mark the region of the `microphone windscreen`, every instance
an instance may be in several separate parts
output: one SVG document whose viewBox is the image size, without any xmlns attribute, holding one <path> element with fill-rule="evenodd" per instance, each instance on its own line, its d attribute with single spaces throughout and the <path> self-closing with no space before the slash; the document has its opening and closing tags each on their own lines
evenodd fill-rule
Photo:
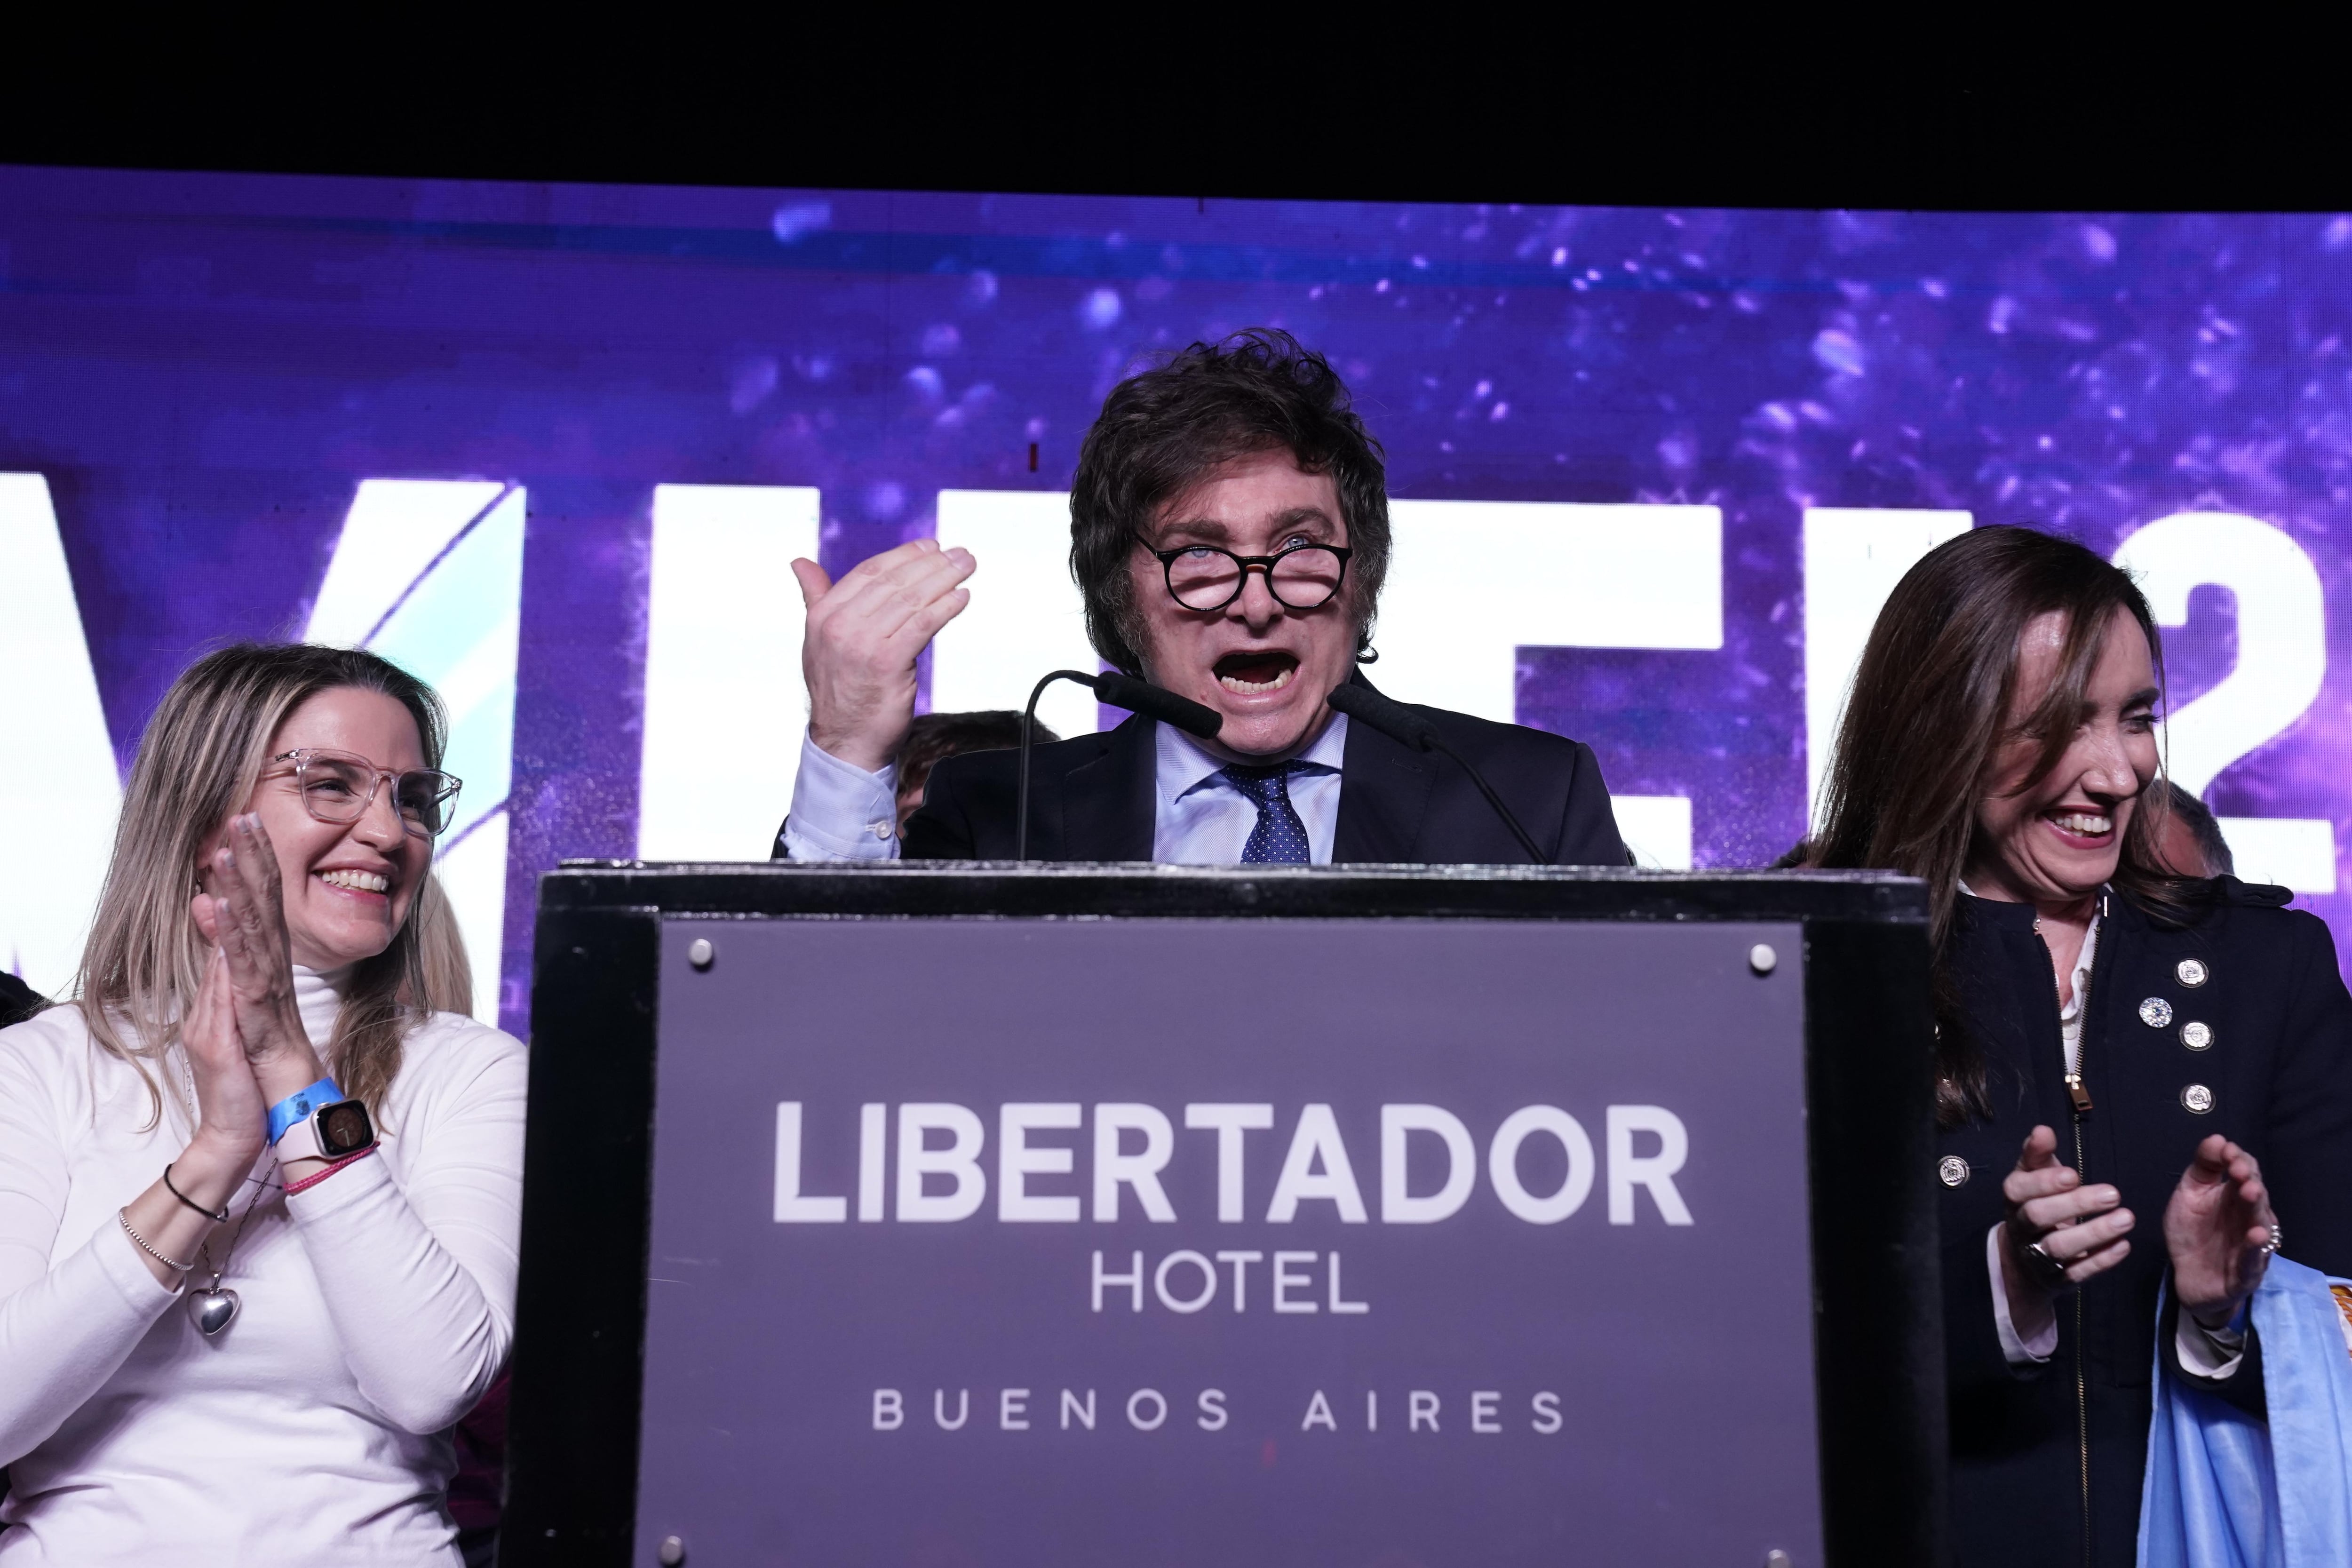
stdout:
<svg viewBox="0 0 2352 1568">
<path fill-rule="evenodd" d="M 1333 709 L 1414 750 L 1428 752 L 1434 738 L 1434 727 L 1428 720 L 1402 704 L 1390 700 L 1370 687 L 1350 682 L 1333 690 L 1327 700 Z"/>
<path fill-rule="evenodd" d="M 1095 689 L 1099 700 L 1171 725 L 1202 740 L 1213 739 L 1222 728 L 1223 716 L 1214 710 L 1144 681 L 1115 672 L 1106 672 L 1096 678 Z"/>
</svg>

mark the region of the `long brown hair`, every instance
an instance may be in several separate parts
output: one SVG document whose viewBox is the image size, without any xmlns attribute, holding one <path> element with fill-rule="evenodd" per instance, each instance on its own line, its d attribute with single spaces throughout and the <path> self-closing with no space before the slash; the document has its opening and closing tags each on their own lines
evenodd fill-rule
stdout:
<svg viewBox="0 0 2352 1568">
<path fill-rule="evenodd" d="M 415 719 L 426 767 L 439 767 L 448 730 L 442 702 L 430 687 L 375 654 L 316 646 L 242 644 L 223 647 L 190 666 L 172 685 L 143 733 L 122 805 L 112 855 L 75 986 L 75 998 L 98 1048 L 131 1064 L 147 1084 L 153 1125 L 163 1101 L 152 1064 L 162 1059 L 201 983 L 209 951 L 189 911 L 195 875 L 205 840 L 250 799 L 265 763 L 268 742 L 287 716 L 312 695 L 335 688 L 356 688 L 392 696 Z M 346 1094 L 378 1107 L 399 1070 L 404 1037 L 424 1014 L 446 1007 L 445 963 L 427 961 L 457 937 L 445 898 L 428 874 L 412 901 L 409 915 L 384 952 L 355 966 L 328 1051 Z"/>
<path fill-rule="evenodd" d="M 2127 611 L 2146 634 L 2160 692 L 2164 671 L 2159 634 L 2146 599 L 2126 574 L 2080 544 L 2023 527 L 1996 526 L 1974 530 L 1929 552 L 1897 584 L 1874 626 L 1848 695 L 1805 864 L 1820 868 L 1886 869 L 1919 877 L 1928 884 L 1941 1122 L 1950 1126 L 1988 1110 L 1984 1056 L 1967 1026 L 1951 967 L 1951 936 L 1960 879 L 1974 836 L 1978 805 L 1989 787 L 2002 743 L 2019 734 L 2038 737 L 2042 747 L 2024 789 L 2041 782 L 2058 763 L 2077 732 L 2084 691 L 2116 611 Z M 2196 885 L 2166 870 L 2157 850 L 2168 798 L 2159 775 L 2131 815 L 2112 885 L 2137 906 L 2165 921 L 2189 919 Z M 2065 634 L 2056 675 L 2032 712 L 2011 727 L 2021 636 L 2031 620 L 2053 611 L 2065 617 Z"/>
</svg>

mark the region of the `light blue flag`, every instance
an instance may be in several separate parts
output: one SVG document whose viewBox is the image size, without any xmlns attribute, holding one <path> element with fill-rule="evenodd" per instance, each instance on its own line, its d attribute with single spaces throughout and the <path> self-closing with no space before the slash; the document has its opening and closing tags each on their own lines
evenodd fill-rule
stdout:
<svg viewBox="0 0 2352 1568">
<path fill-rule="evenodd" d="M 2345 1323 L 2328 1278 L 2281 1257 L 2273 1258 L 2252 1302 L 2252 1322 L 2261 1341 L 2268 1421 L 2260 1421 L 2168 1373 L 2168 1348 L 2159 1343 L 2154 1377 L 2154 1409 L 2142 1504 L 2138 1559 L 2141 1568 L 2344 1568 L 2352 1563 L 2352 1366 Z M 2169 1299 L 2159 1303 L 2159 1334 L 2169 1317 Z"/>
</svg>

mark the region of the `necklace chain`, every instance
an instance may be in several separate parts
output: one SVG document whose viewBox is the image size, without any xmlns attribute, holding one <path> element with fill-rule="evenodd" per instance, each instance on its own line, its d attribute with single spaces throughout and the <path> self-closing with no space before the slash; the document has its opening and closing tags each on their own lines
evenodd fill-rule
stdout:
<svg viewBox="0 0 2352 1568">
<path fill-rule="evenodd" d="M 283 1191 L 283 1181 L 272 1180 L 281 1173 L 273 1151 L 268 1170 L 259 1173 L 248 1173 L 224 1208 L 233 1207 L 236 1197 L 249 1188 L 259 1188 L 232 1221 L 233 1228 L 221 1262 L 216 1268 L 210 1259 L 210 1235 L 200 1246 L 199 1257 L 202 1268 L 212 1275 L 212 1289 L 217 1289 L 227 1270 L 245 1226 L 256 1207 L 265 1201 L 269 1191 Z M 174 1058 L 186 1083 L 193 1123 L 196 1095 L 192 1068 L 183 1054 Z"/>
</svg>

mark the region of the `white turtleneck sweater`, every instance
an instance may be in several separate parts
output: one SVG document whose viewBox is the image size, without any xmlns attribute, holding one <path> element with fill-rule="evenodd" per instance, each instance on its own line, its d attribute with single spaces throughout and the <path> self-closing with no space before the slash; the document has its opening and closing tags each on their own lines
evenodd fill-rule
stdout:
<svg viewBox="0 0 2352 1568">
<path fill-rule="evenodd" d="M 378 1117 L 381 1150 L 289 1199 L 268 1152 L 207 1247 L 242 1303 L 235 1321 L 212 1341 L 198 1332 L 177 1291 L 158 1284 L 116 1216 L 186 1144 L 188 1077 L 174 1047 L 161 1124 L 142 1131 L 151 1103 L 133 1068 L 93 1047 L 79 1010 L 61 1006 L 0 1033 L 0 1461 L 10 1471 L 0 1565 L 424 1564 L 460 1563 L 443 1493 L 455 1465 L 446 1430 L 471 1409 L 504 1364 L 511 1341 L 524 1121 L 526 1049 L 513 1037 L 457 1015 L 436 1014 L 406 1037 L 401 1070 Z M 340 1003 L 331 976 L 295 971 L 305 1030 L 323 1053 Z"/>
</svg>

